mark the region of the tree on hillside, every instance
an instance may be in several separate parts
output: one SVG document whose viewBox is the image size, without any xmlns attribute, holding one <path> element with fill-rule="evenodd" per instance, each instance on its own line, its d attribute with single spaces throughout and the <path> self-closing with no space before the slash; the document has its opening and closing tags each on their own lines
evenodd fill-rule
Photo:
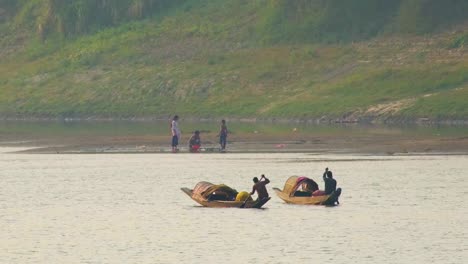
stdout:
<svg viewBox="0 0 468 264">
<path fill-rule="evenodd" d="M 390 31 L 413 33 L 426 33 L 462 22 L 468 19 L 468 0 L 312 0 L 258 0 L 248 4 L 257 5 L 257 35 L 262 41 L 271 43 L 286 42 L 342 42 L 360 40 L 373 37 L 380 33 Z M 92 31 L 133 20 L 141 19 L 162 13 L 187 1 L 188 0 L 0 0 L 0 20 L 10 19 L 15 13 L 14 26 L 34 28 L 42 40 L 52 35 L 71 36 L 88 33 Z M 200 0 L 202 6 L 215 5 L 213 0 Z M 245 1 L 236 1 L 233 5 L 244 5 Z M 216 0 L 220 2 L 231 0 Z"/>
<path fill-rule="evenodd" d="M 464 0 L 447 0 L 443 1 L 437 0 L 403 0 L 399 12 L 396 23 L 399 31 L 407 33 L 427 33 L 448 26 L 468 20 L 468 1 Z"/>
<path fill-rule="evenodd" d="M 384 0 L 349 0 L 345 1 L 337 0 L 328 0 L 324 2 L 324 15 L 317 26 L 319 34 L 324 38 L 330 38 L 335 41 L 360 39 L 374 36 L 385 28 L 386 25 L 390 22 L 399 6 L 401 0 L 394 0 L 390 1 Z"/>
<path fill-rule="evenodd" d="M 18 0 L 0 0 L 0 9 L 2 9 L 10 11 L 14 10 L 16 8 Z"/>
<path fill-rule="evenodd" d="M 0 22 L 2 22 L 6 21 L 8 17 L 9 17 L 14 13 L 17 6 L 17 1 L 15 0 L 0 0 Z"/>
<path fill-rule="evenodd" d="M 291 39 L 301 41 L 346 41 L 356 39 L 365 38 L 373 36 L 381 30 L 386 24 L 390 22 L 399 6 L 400 0 L 389 1 L 385 0 L 319 0 L 315 1 L 305 0 L 297 0 L 293 1 L 283 0 L 270 0 L 263 9 L 260 27 L 266 34 L 270 34 L 272 42 L 287 39 Z"/>
<path fill-rule="evenodd" d="M 51 34 L 58 33 L 64 36 L 86 33 L 93 29 L 115 25 L 127 21 L 135 19 L 140 19 L 161 12 L 175 4 L 182 2 L 184 0 L 115 0 L 111 1 L 107 0 L 25 0 L 20 2 L 19 11 L 19 23 L 28 24 L 30 19 L 33 19 L 38 34 L 42 39 Z M 1 0 L 5 2 L 11 0 Z"/>
</svg>

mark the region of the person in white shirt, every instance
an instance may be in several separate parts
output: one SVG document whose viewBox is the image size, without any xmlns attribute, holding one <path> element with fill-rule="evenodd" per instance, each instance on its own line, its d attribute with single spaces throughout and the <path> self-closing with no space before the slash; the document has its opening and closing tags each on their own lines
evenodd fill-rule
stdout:
<svg viewBox="0 0 468 264">
<path fill-rule="evenodd" d="M 177 122 L 179 118 L 178 115 L 175 115 L 171 123 L 172 142 L 172 152 L 174 153 L 178 152 L 178 148 L 177 147 L 179 143 L 179 140 L 181 133 Z"/>
</svg>

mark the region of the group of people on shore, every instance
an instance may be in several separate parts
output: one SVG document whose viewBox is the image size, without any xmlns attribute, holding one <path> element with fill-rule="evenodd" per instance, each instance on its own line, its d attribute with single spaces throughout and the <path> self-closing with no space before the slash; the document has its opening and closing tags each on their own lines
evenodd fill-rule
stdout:
<svg viewBox="0 0 468 264">
<path fill-rule="evenodd" d="M 181 131 L 178 124 L 179 116 L 175 115 L 172 120 L 170 125 L 172 137 L 172 141 L 171 144 L 172 148 L 172 152 L 175 153 L 179 152 L 178 146 L 181 138 Z M 189 152 L 196 153 L 200 151 L 201 146 L 201 142 L 200 131 L 196 129 L 191 136 L 188 142 Z M 226 150 L 228 131 L 225 120 L 221 120 L 220 130 L 218 134 L 220 147 L 220 151 L 223 152 Z"/>
</svg>

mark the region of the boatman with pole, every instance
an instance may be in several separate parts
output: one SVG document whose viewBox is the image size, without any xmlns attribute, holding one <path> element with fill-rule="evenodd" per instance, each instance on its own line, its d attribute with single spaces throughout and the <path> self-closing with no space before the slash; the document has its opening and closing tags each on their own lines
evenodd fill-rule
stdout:
<svg viewBox="0 0 468 264">
<path fill-rule="evenodd" d="M 270 183 L 270 180 L 266 178 L 264 174 L 262 174 L 260 180 L 256 177 L 253 178 L 254 185 L 251 193 L 249 194 L 252 195 L 253 195 L 256 191 L 258 196 L 257 200 L 260 200 L 265 199 L 269 197 L 266 187 L 267 184 Z"/>
<path fill-rule="evenodd" d="M 337 183 L 335 179 L 333 179 L 333 175 L 331 171 L 326 168 L 324 173 L 323 174 L 323 178 L 325 185 L 325 194 L 328 195 L 329 195 L 336 191 L 336 189 Z"/>
</svg>

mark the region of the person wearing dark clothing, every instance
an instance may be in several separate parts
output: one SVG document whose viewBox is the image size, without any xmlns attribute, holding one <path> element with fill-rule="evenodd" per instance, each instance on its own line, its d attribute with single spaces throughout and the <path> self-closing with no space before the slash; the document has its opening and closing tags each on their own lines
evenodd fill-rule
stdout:
<svg viewBox="0 0 468 264">
<path fill-rule="evenodd" d="M 327 169 L 329 168 L 326 168 L 324 174 L 323 173 L 323 178 L 325 185 L 325 194 L 328 195 L 329 195 L 335 191 L 336 191 L 336 187 L 337 183 L 335 179 L 333 179 L 333 177 L 332 172 Z"/>
<path fill-rule="evenodd" d="M 266 178 L 265 175 L 262 174 L 260 181 L 258 181 L 260 180 L 256 177 L 253 178 L 254 185 L 251 193 L 249 194 L 252 195 L 256 192 L 257 192 L 258 197 L 257 199 L 259 200 L 264 199 L 269 197 L 266 187 L 267 184 L 270 183 L 269 179 Z"/>
<path fill-rule="evenodd" d="M 224 151 L 226 147 L 228 131 L 227 129 L 226 122 L 227 121 L 223 120 L 221 121 L 221 125 L 219 133 L 219 141 L 221 149 L 221 151 Z"/>
</svg>

